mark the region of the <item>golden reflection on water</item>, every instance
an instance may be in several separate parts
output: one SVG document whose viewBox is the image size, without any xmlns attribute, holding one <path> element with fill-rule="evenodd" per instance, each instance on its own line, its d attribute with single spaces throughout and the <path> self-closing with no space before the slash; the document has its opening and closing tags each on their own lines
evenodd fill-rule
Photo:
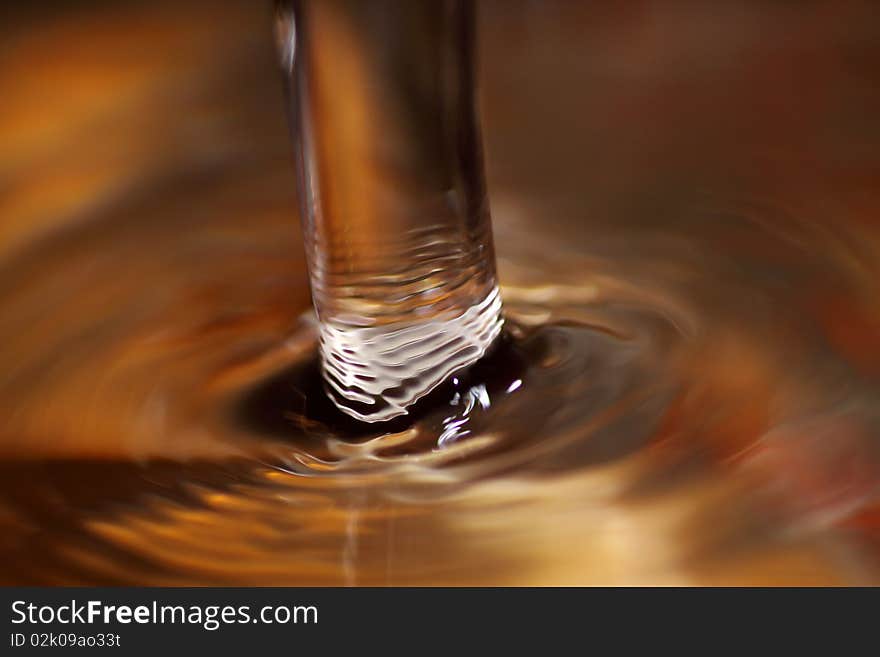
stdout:
<svg viewBox="0 0 880 657">
<path fill-rule="evenodd" d="M 732 8 L 636 3 L 615 11 L 595 3 L 484 3 L 482 10 L 484 125 L 501 281 L 514 330 L 513 349 L 483 372 L 489 407 L 466 412 L 444 401 L 413 424 L 383 436 L 333 428 L 313 407 L 307 373 L 314 351 L 282 95 L 271 39 L 271 11 L 258 3 L 166 2 L 21 9 L 2 28 L 0 182 L 0 412 L 0 579 L 3 583 L 304 584 L 825 584 L 880 582 L 877 280 L 880 143 L 880 21 L 868 3 Z M 437 444 L 451 417 L 472 432 Z M 481 390 L 476 378 L 457 392 Z M 504 369 L 514 353 L 522 369 Z"/>
</svg>

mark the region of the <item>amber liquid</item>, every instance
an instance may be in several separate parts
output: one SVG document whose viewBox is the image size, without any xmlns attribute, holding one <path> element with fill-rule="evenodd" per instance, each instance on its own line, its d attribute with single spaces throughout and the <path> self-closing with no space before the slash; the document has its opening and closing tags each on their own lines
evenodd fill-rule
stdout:
<svg viewBox="0 0 880 657">
<path fill-rule="evenodd" d="M 602 3 L 483 3 L 479 17 L 483 122 L 498 274 L 510 332 L 480 364 L 431 393 L 412 418 L 373 430 L 336 411 L 323 392 L 281 83 L 268 8 L 256 3 L 176 2 L 84 6 L 50 14 L 22 5 L 1 25 L 4 47 L 0 217 L 0 581 L 9 584 L 863 584 L 880 582 L 878 520 L 878 291 L 880 132 L 880 21 L 868 5 L 748 6 L 641 4 L 613 9 Z"/>
</svg>

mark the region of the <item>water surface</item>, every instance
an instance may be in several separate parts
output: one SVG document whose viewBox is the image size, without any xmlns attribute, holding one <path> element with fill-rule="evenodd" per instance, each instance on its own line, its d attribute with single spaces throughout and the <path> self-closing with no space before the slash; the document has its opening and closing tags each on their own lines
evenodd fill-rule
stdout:
<svg viewBox="0 0 880 657">
<path fill-rule="evenodd" d="M 870 5 L 838 3 L 727 9 L 641 3 L 620 10 L 549 3 L 484 3 L 482 11 L 482 105 L 496 246 L 508 331 L 487 360 L 432 395 L 411 420 L 366 429 L 334 413 L 316 385 L 314 324 L 310 310 L 280 77 L 274 66 L 270 7 L 176 3 L 110 4 L 45 14 L 24 7 L 4 28 L 0 87 L 9 101 L 0 124 L 0 232 L 0 459 L 0 579 L 5 583 L 112 584 L 829 584 L 880 582 L 880 404 L 880 315 L 877 308 L 880 190 L 880 22 Z"/>
</svg>

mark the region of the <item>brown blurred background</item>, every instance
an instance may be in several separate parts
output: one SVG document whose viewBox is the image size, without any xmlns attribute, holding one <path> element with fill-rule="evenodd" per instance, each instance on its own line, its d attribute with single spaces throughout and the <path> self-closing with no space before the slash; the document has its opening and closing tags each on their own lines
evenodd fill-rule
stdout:
<svg viewBox="0 0 880 657">
<path fill-rule="evenodd" d="M 273 528 L 274 507 L 252 509 L 270 493 L 212 465 L 249 457 L 240 432 L 228 431 L 219 408 L 243 382 L 258 379 L 313 345 L 285 343 L 309 306 L 281 75 L 276 64 L 271 3 L 186 1 L 16 3 L 0 26 L 0 386 L 4 582 L 131 583 L 876 583 L 880 541 L 880 308 L 880 7 L 874 2 L 587 2 L 486 0 L 480 4 L 481 108 L 501 281 L 512 314 L 547 301 L 547 318 L 570 320 L 595 316 L 578 305 L 649 307 L 677 330 L 681 338 L 658 356 L 653 383 L 668 377 L 677 388 L 639 462 L 578 480 L 524 488 L 525 511 L 501 511 L 507 478 L 441 509 L 332 491 L 333 505 L 313 509 L 302 535 Z M 352 553 L 352 507 L 381 525 Z M 608 480 L 629 492 L 626 501 L 591 498 Z M 283 546 L 287 557 L 275 563 L 260 550 Z M 162 513 L 139 513 L 160 497 Z M 666 498 L 671 480 L 686 487 Z"/>
</svg>

